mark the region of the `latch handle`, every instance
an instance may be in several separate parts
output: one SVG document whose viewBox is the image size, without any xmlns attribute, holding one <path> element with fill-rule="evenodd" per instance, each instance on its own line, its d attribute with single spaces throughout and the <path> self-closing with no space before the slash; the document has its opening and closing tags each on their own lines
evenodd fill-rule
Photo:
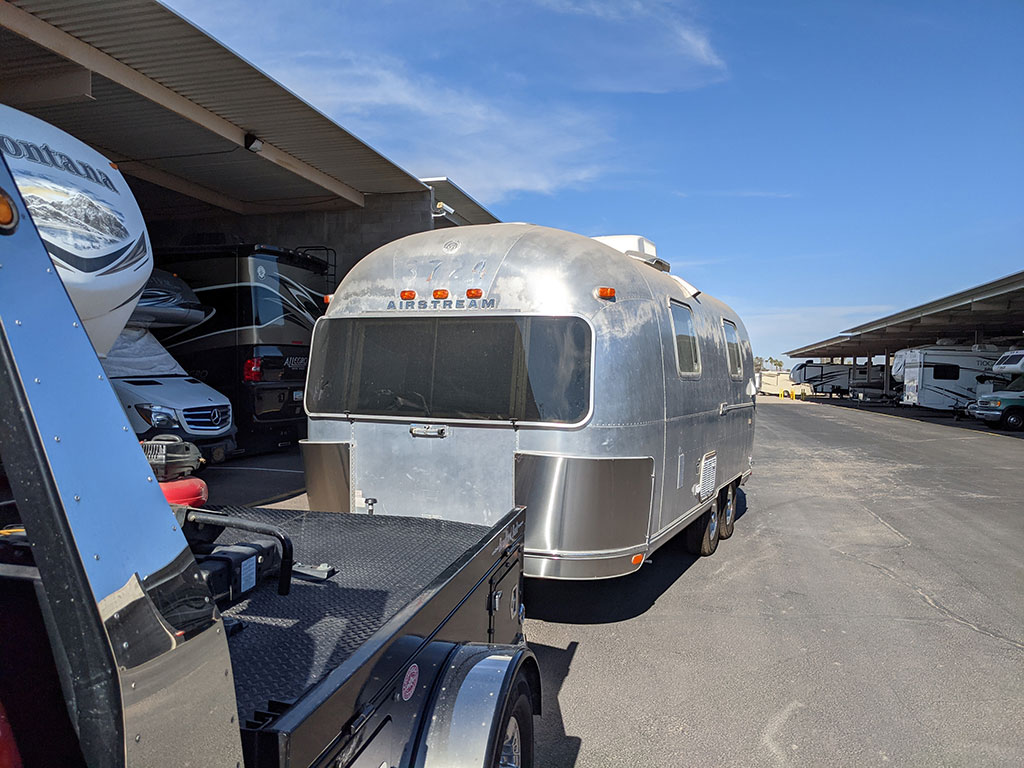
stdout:
<svg viewBox="0 0 1024 768">
<path fill-rule="evenodd" d="M 445 425 L 412 425 L 410 428 L 411 435 L 415 437 L 441 438 L 446 438 L 449 428 Z"/>
</svg>

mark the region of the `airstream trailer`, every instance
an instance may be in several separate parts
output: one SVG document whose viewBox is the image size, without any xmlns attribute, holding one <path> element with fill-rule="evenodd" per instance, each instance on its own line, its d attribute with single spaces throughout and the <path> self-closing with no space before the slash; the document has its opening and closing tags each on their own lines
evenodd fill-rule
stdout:
<svg viewBox="0 0 1024 768">
<path fill-rule="evenodd" d="M 636 571 L 649 554 L 685 527 L 690 548 L 708 555 L 733 529 L 736 487 L 750 476 L 755 390 L 751 348 L 743 323 L 729 307 L 672 274 L 645 238 L 607 238 L 605 242 L 564 231 L 523 224 L 494 224 L 415 234 L 383 246 L 360 261 L 343 280 L 314 332 L 305 396 L 309 437 L 302 443 L 310 508 L 341 512 L 434 517 L 484 524 L 497 520 L 512 503 L 527 507 L 525 569 L 530 576 L 569 579 L 607 578 Z"/>
</svg>

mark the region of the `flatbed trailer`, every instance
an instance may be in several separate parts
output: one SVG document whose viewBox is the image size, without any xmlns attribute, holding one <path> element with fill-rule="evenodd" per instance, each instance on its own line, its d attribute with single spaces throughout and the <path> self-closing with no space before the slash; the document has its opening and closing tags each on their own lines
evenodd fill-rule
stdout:
<svg viewBox="0 0 1024 768">
<path fill-rule="evenodd" d="M 447 521 L 260 508 L 169 508 L 44 248 L 4 163 L 0 162 L 0 611 L 0 761 L 6 766 L 178 766 L 379 768 L 397 766 L 531 766 L 533 719 L 540 706 L 539 669 L 523 638 L 521 593 L 524 510 L 514 508 L 492 527 Z"/>
</svg>

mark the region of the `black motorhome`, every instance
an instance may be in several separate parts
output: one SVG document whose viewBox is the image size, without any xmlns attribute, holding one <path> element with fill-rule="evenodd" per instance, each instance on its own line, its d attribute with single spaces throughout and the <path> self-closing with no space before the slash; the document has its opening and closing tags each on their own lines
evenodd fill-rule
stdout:
<svg viewBox="0 0 1024 768">
<path fill-rule="evenodd" d="M 302 398 L 313 325 L 325 309 L 324 296 L 332 292 L 336 282 L 334 250 L 320 247 L 290 249 L 260 244 L 218 244 L 159 250 L 155 256 L 160 267 L 179 276 L 192 287 L 201 302 L 215 311 L 199 324 L 159 335 L 164 345 L 189 373 L 226 395 L 233 402 L 239 452 L 271 449 L 290 445 L 306 435 Z"/>
</svg>

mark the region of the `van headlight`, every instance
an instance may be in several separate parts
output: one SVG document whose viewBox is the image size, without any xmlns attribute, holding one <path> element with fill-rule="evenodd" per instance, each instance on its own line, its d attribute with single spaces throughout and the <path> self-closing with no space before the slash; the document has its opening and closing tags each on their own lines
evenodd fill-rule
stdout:
<svg viewBox="0 0 1024 768">
<path fill-rule="evenodd" d="M 163 406 L 146 403 L 134 406 L 140 415 L 147 424 L 154 427 L 177 428 L 179 425 L 175 413 L 172 409 Z"/>
</svg>

